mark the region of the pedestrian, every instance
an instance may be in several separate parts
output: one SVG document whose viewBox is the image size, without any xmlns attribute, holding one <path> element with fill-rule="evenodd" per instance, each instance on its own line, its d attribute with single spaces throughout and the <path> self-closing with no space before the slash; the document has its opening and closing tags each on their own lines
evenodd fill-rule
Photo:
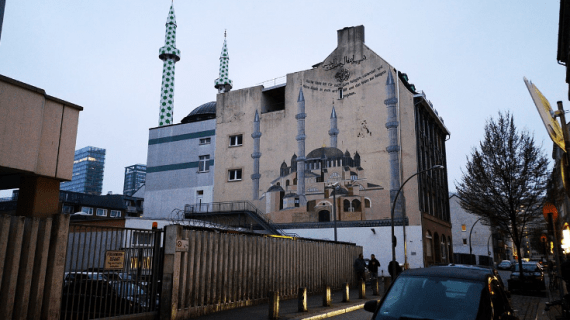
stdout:
<svg viewBox="0 0 570 320">
<path fill-rule="evenodd" d="M 388 266 L 388 270 L 392 278 L 396 278 L 402 271 L 402 269 L 398 262 L 394 260 L 391 260 Z M 394 273 L 395 271 L 395 275 Z"/>
<path fill-rule="evenodd" d="M 366 282 L 365 275 L 366 263 L 363 258 L 362 252 L 354 262 L 353 266 L 356 274 L 357 282 L 362 281 Z"/>
<path fill-rule="evenodd" d="M 368 264 L 368 268 L 371 274 L 371 278 L 375 279 L 378 278 L 378 269 L 380 266 L 380 262 L 376 259 L 374 254 L 371 254 L 371 258 Z"/>
</svg>

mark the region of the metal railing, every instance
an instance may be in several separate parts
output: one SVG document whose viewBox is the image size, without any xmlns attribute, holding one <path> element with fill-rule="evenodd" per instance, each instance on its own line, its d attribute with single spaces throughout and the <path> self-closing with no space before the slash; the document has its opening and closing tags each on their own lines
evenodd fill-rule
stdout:
<svg viewBox="0 0 570 320">
<path fill-rule="evenodd" d="M 221 202 L 205 203 L 189 204 L 185 205 L 184 213 L 186 218 L 191 218 L 192 215 L 199 214 L 220 213 L 243 212 L 248 212 L 274 230 L 280 235 L 297 236 L 296 234 L 290 234 L 286 233 L 272 222 L 268 215 L 263 212 L 256 207 L 249 201 L 239 201 L 235 202 Z"/>
</svg>

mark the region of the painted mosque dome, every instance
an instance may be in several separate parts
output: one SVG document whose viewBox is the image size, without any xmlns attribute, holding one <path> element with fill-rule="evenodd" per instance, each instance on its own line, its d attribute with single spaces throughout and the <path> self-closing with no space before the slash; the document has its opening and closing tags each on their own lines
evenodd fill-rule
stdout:
<svg viewBox="0 0 570 320">
<path fill-rule="evenodd" d="M 216 119 L 216 101 L 205 103 L 199 106 L 189 113 L 187 116 L 182 119 L 181 123 L 188 123 L 206 120 L 212 119 Z"/>
<path fill-rule="evenodd" d="M 340 149 L 331 147 L 324 147 L 313 150 L 305 157 L 308 159 L 337 158 L 341 158 L 345 155 L 344 154 Z"/>
<path fill-rule="evenodd" d="M 277 185 L 273 185 L 267 190 L 268 194 L 270 192 L 283 192 L 284 190 L 281 186 Z"/>
</svg>

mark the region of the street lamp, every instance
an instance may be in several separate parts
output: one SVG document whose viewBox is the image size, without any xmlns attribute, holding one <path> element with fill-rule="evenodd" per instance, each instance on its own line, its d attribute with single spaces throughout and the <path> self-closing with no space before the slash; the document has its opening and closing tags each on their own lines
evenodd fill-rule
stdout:
<svg viewBox="0 0 570 320">
<path fill-rule="evenodd" d="M 338 187 L 338 182 L 335 182 L 335 183 L 328 186 L 325 186 L 325 189 L 331 189 L 333 193 L 333 208 L 334 228 L 334 241 L 337 242 L 337 230 L 336 207 L 336 191 L 338 190 L 339 186 Z"/>
<path fill-rule="evenodd" d="M 401 191 L 404 186 L 409 180 L 415 176 L 428 171 L 436 169 L 444 169 L 444 165 L 437 165 L 425 170 L 417 172 L 406 179 L 397 192 L 391 207 L 391 224 L 392 246 L 392 280 L 394 280 L 396 275 L 395 265 L 396 261 L 395 256 L 395 248 L 396 242 L 394 234 L 394 214 L 395 206 L 397 202 L 397 199 Z M 407 266 L 407 249 L 406 240 L 404 237 L 404 251 L 405 261 L 404 265 Z M 404 236 L 405 238 L 405 221 L 402 221 L 403 226 Z"/>
<path fill-rule="evenodd" d="M 471 264 L 476 264 L 473 261 L 472 257 L 472 253 L 471 238 L 472 232 L 474 227 L 477 222 L 483 219 L 482 217 L 478 219 L 477 219 L 470 229 L 469 240 L 470 256 L 469 255 Z"/>
</svg>

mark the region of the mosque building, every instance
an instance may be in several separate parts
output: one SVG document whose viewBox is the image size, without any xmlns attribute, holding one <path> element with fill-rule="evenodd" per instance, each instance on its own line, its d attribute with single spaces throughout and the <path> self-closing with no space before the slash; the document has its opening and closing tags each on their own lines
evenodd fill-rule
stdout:
<svg viewBox="0 0 570 320">
<path fill-rule="evenodd" d="M 421 267 L 436 263 L 449 262 L 452 255 L 451 227 L 449 209 L 445 145 L 449 132 L 431 102 L 409 82 L 407 75 L 397 70 L 365 45 L 364 25 L 337 30 L 338 46 L 322 61 L 305 70 L 287 74 L 285 83 L 268 87 L 262 85 L 234 90 L 229 75 L 229 57 L 225 38 L 222 49 L 219 78 L 215 80 L 216 101 L 204 104 L 194 110 L 178 124 L 166 122 L 150 130 L 144 216 L 150 218 L 166 218 L 174 209 L 199 203 L 248 201 L 285 232 L 303 237 L 353 242 L 363 246 L 365 255 L 376 254 L 385 269 L 391 257 L 391 212 L 393 207 L 395 217 L 396 259 L 413 267 Z M 164 63 L 174 66 L 180 53 L 172 46 Z M 168 22 L 175 25 L 173 7 Z M 164 102 L 161 97 L 161 118 L 163 110 Z M 174 74 L 172 70 L 172 88 L 174 84 Z"/>
</svg>

